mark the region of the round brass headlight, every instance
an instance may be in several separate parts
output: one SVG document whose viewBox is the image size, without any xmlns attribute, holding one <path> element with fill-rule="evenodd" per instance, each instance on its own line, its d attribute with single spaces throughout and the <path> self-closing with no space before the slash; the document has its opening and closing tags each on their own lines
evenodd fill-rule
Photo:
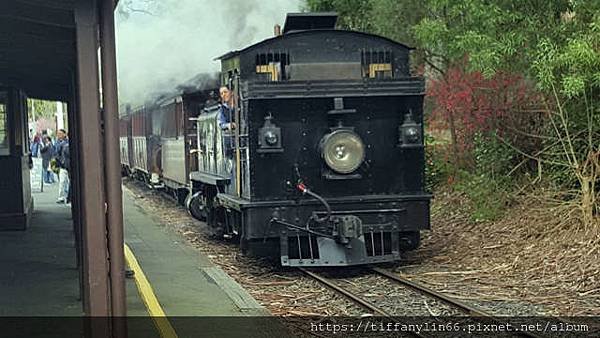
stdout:
<svg viewBox="0 0 600 338">
<path fill-rule="evenodd" d="M 328 166 L 333 170 L 341 174 L 348 174 L 353 172 L 358 169 L 364 160 L 365 154 L 365 148 L 361 139 L 357 134 L 350 130 L 337 130 L 324 136 L 321 142 L 321 150 L 322 156 Z"/>
</svg>

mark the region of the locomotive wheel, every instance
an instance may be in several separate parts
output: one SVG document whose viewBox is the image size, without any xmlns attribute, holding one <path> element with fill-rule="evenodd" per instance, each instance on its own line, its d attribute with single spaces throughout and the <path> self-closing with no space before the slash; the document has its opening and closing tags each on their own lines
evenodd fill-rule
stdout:
<svg viewBox="0 0 600 338">
<path fill-rule="evenodd" d="M 204 206 L 202 202 L 202 197 L 199 192 L 194 194 L 190 193 L 187 196 L 184 204 L 188 211 L 193 217 L 202 221 L 206 221 L 206 214 Z"/>
<path fill-rule="evenodd" d="M 211 206 L 206 206 L 206 223 L 212 232 L 215 237 L 219 238 L 223 238 L 226 233 L 225 228 L 225 221 L 226 213 L 224 208 Z"/>
<path fill-rule="evenodd" d="M 400 240 L 399 244 L 401 252 L 402 251 L 410 251 L 415 250 L 419 247 L 420 243 L 420 232 L 418 231 L 414 231 L 412 232 L 402 232 L 399 234 Z"/>
<path fill-rule="evenodd" d="M 190 192 L 186 189 L 177 189 L 175 192 L 176 197 L 179 205 L 185 206 L 185 203 L 189 193 Z"/>
<path fill-rule="evenodd" d="M 218 227 L 218 222 L 224 220 L 219 218 L 217 207 L 215 205 L 215 200 L 217 193 L 216 187 L 207 185 L 203 187 L 202 196 L 198 197 L 205 203 L 202 203 L 204 211 L 202 212 L 205 214 L 205 218 L 207 225 L 214 228 Z"/>
<path fill-rule="evenodd" d="M 209 206 L 206 206 L 206 222 L 209 227 L 215 227 L 216 225 L 216 210 L 213 208 Z"/>
<path fill-rule="evenodd" d="M 206 209 L 202 203 L 202 200 L 199 198 L 195 198 L 190 202 L 190 206 L 189 209 L 191 214 L 196 218 L 202 221 L 207 221 L 208 217 L 206 210 Z"/>
</svg>

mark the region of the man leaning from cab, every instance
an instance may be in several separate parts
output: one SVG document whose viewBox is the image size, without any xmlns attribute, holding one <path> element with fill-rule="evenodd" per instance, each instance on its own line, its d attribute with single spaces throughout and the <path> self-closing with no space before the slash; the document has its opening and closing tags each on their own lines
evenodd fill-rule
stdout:
<svg viewBox="0 0 600 338">
<path fill-rule="evenodd" d="M 233 161 L 234 139 L 231 132 L 236 129 L 236 123 L 232 121 L 235 110 L 231 91 L 227 86 L 222 86 L 219 91 L 221 99 L 221 105 L 217 117 L 217 121 L 220 129 L 223 130 L 222 139 L 223 149 L 226 160 L 225 163 L 230 163 L 225 165 L 225 171 L 229 173 L 230 179 L 229 189 L 233 189 L 235 186 L 235 162 Z"/>
<path fill-rule="evenodd" d="M 218 123 L 220 128 L 225 131 L 230 131 L 235 130 L 236 126 L 235 122 L 232 121 L 232 116 L 234 111 L 233 106 L 233 97 L 230 89 L 226 86 L 222 86 L 219 91 L 221 99 L 221 107 L 219 111 L 218 118 Z"/>
</svg>

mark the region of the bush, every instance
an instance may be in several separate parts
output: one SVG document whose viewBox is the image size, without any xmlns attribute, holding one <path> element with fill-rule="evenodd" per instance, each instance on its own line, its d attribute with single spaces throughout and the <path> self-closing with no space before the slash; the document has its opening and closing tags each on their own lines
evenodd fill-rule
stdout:
<svg viewBox="0 0 600 338">
<path fill-rule="evenodd" d="M 448 145 L 438 141 L 430 134 L 425 134 L 425 184 L 426 190 L 432 192 L 441 185 L 447 182 L 448 179 L 453 171 L 452 166 L 447 155 L 448 153 L 447 149 Z"/>
<path fill-rule="evenodd" d="M 496 181 L 483 174 L 478 175 L 464 171 L 460 171 L 459 174 L 460 177 L 459 182 L 456 186 L 456 190 L 463 192 L 471 200 L 473 211 L 470 218 L 474 221 L 491 221 L 497 219 L 502 215 L 509 200 L 509 195 L 506 189 Z"/>
<path fill-rule="evenodd" d="M 463 170 L 459 171 L 459 182 L 456 186 L 456 189 L 466 194 L 472 202 L 473 212 L 471 216 L 474 221 L 490 221 L 499 218 L 503 213 L 510 201 L 510 192 L 512 188 L 511 178 L 507 175 L 514 165 L 513 161 L 514 153 L 512 149 L 497 139 L 494 133 L 487 134 L 477 133 L 474 138 L 473 149 L 474 168 L 470 171 Z"/>
<path fill-rule="evenodd" d="M 474 173 L 484 175 L 499 183 L 507 183 L 508 179 L 507 175 L 513 167 L 515 151 L 496 137 L 496 132 L 491 132 L 487 134 L 475 133 L 473 141 L 473 149 Z"/>
</svg>

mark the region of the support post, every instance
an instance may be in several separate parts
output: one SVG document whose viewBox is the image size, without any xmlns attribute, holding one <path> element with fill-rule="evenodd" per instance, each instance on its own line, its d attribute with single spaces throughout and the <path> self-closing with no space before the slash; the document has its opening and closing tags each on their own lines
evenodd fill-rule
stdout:
<svg viewBox="0 0 600 338">
<path fill-rule="evenodd" d="M 110 257 L 110 274 L 112 305 L 112 315 L 116 317 L 124 317 L 126 313 L 124 250 L 122 197 L 121 180 L 120 149 L 119 141 L 120 131 L 119 125 L 116 54 L 115 41 L 114 12 L 114 0 L 103 0 L 101 6 L 101 50 L 102 86 L 105 162 L 104 171 L 106 179 L 105 183 L 107 202 L 108 242 Z M 124 334 L 126 330 L 123 319 L 117 323 L 113 322 L 117 327 L 112 328 L 122 330 Z"/>
<path fill-rule="evenodd" d="M 76 115 L 78 114 L 77 125 L 70 128 L 77 128 L 77 136 L 79 161 L 77 164 L 80 175 L 80 212 L 82 224 L 84 291 L 84 311 L 87 316 L 100 317 L 106 317 L 111 315 L 111 305 L 108 259 L 107 232 L 104 206 L 105 202 L 105 188 L 103 152 L 99 98 L 98 58 L 97 53 L 98 41 L 96 0 L 77 0 L 75 5 L 77 67 L 77 82 L 78 94 Z M 102 325 L 99 321 L 93 320 L 91 333 L 93 337 L 110 337 L 110 325 Z"/>
<path fill-rule="evenodd" d="M 75 241 L 76 257 L 76 266 L 78 270 L 79 284 L 79 295 L 78 299 L 83 302 L 84 309 L 87 301 L 84 296 L 84 286 L 83 259 L 82 221 L 80 207 L 81 202 L 80 185 L 80 169 L 77 163 L 80 163 L 80 155 L 79 146 L 77 141 L 80 137 L 78 134 L 78 128 L 74 127 L 68 130 L 70 142 L 69 146 L 71 155 L 71 170 L 69 173 L 72 206 L 71 209 L 71 214 L 73 221 L 73 229 Z M 75 103 L 75 98 L 71 98 L 67 105 L 67 116 L 70 126 L 78 126 L 78 120 L 77 111 Z M 76 80 L 74 78 L 71 86 L 73 92 L 76 87 Z"/>
</svg>

